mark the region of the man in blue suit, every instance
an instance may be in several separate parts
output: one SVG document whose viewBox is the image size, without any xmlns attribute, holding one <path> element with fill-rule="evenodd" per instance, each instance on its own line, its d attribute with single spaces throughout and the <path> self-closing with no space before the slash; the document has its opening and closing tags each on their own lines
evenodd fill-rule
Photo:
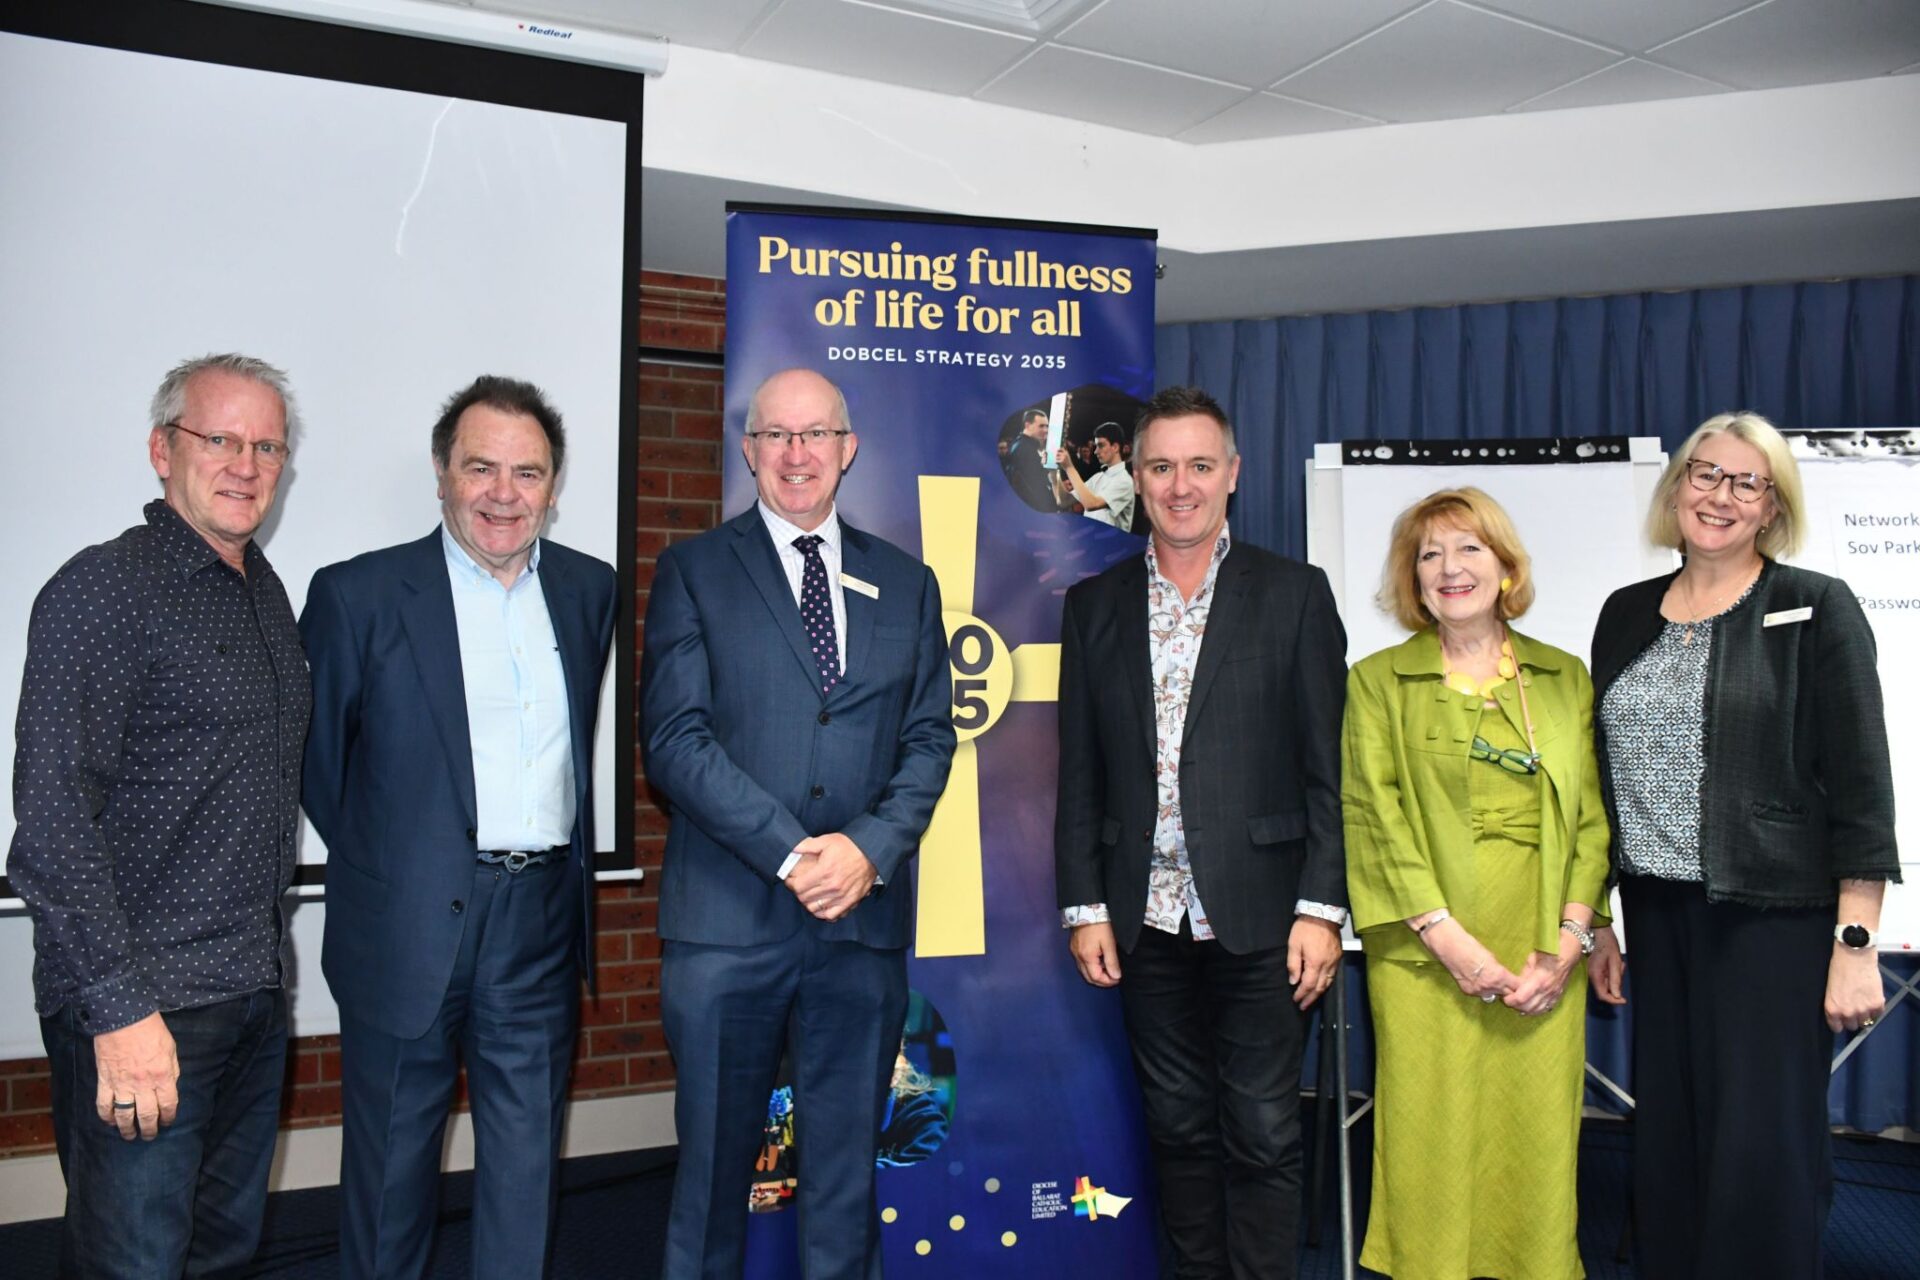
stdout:
<svg viewBox="0 0 1920 1280">
<path fill-rule="evenodd" d="M 448 401 L 431 437 L 444 523 L 425 538 L 324 568 L 313 577 L 300 625 L 312 669 L 316 708 L 304 769 L 303 805 L 329 849 L 323 970 L 342 1014 L 342 1276 L 386 1280 L 424 1275 L 435 1215 L 443 1130 L 460 1060 L 466 1064 L 475 1138 L 472 1276 L 522 1280 L 543 1275 L 556 1196 L 558 1147 L 578 1009 L 578 974 L 591 968 L 592 753 L 595 713 L 616 610 L 615 575 L 608 564 L 538 537 L 554 501 L 565 446 L 561 420 L 536 386 L 484 376 Z"/>
<path fill-rule="evenodd" d="M 905 961 L 913 911 L 911 861 L 945 782 L 955 744 L 939 590 L 930 570 L 899 549 L 842 522 L 834 495 L 858 448 L 841 392 L 815 372 L 789 369 L 763 382 L 750 404 L 743 448 L 760 496 L 754 508 L 660 556 L 646 614 L 642 698 L 647 775 L 673 809 L 660 893 L 664 1027 L 677 1065 L 676 1121 L 680 1150 L 664 1269 L 669 1278 L 739 1276 L 753 1163 L 783 1046 L 792 1052 L 803 1269 L 810 1280 L 880 1276 L 880 1253 L 873 1185 L 876 1145 L 907 1004 Z"/>
</svg>

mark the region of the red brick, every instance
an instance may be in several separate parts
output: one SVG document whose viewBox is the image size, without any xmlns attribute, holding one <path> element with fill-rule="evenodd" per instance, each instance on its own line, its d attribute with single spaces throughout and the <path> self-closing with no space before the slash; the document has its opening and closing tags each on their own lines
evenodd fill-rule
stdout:
<svg viewBox="0 0 1920 1280">
<path fill-rule="evenodd" d="M 661 941 L 657 933 L 649 931 L 637 932 L 632 936 L 631 951 L 634 959 L 657 959 L 661 954 Z"/>
<path fill-rule="evenodd" d="M 595 953 L 597 962 L 602 963 L 626 960 L 629 954 L 627 933 L 621 932 L 606 932 L 604 923 L 596 940 Z"/>
<path fill-rule="evenodd" d="M 640 470 L 636 477 L 635 493 L 641 498 L 664 499 L 671 495 L 671 477 L 676 473 L 655 469 Z"/>
<path fill-rule="evenodd" d="M 624 1087 L 627 1082 L 627 1063 L 625 1059 L 612 1058 L 595 1060 L 577 1060 L 574 1065 L 571 1082 L 572 1091 L 577 1092 Z"/>
<path fill-rule="evenodd" d="M 51 1104 L 51 1087 L 49 1077 L 15 1077 L 10 1082 L 8 1109 L 9 1113 L 26 1113 L 47 1111 Z"/>
<path fill-rule="evenodd" d="M 669 829 L 670 819 L 658 806 L 651 804 L 640 805 L 636 804 L 634 831 L 636 835 L 666 835 Z"/>
<path fill-rule="evenodd" d="M 646 904 L 633 901 L 616 903 L 602 903 L 598 910 L 596 923 L 598 932 L 625 931 L 651 925 L 650 913 Z"/>
<path fill-rule="evenodd" d="M 663 838 L 649 838 L 637 838 L 634 843 L 634 866 L 655 871 L 663 865 L 665 842 Z"/>
<path fill-rule="evenodd" d="M 341 1112 L 341 1089 L 337 1083 L 300 1087 L 287 1092 L 283 1097 L 282 1108 L 282 1118 L 295 1118 L 337 1117 Z"/>
<path fill-rule="evenodd" d="M 319 1053 L 295 1053 L 290 1055 L 289 1085 L 294 1087 L 320 1083 L 320 1059 Z"/>
<path fill-rule="evenodd" d="M 604 994 L 624 994 L 658 989 L 660 964 L 657 960 L 614 964 L 601 967 L 598 971 L 600 991 Z"/>
<path fill-rule="evenodd" d="M 702 441 L 644 439 L 638 442 L 636 460 L 640 469 L 653 468 L 711 473 L 716 473 L 718 466 L 718 451 L 715 445 Z"/>
<path fill-rule="evenodd" d="M 655 560 L 668 543 L 668 537 L 664 532 L 641 529 L 635 531 L 635 556 L 643 560 Z"/>
<path fill-rule="evenodd" d="M 51 1148 L 54 1140 L 51 1115 L 42 1114 L 0 1116 L 0 1151 L 12 1154 L 25 1154 L 31 1151 Z"/>
<path fill-rule="evenodd" d="M 684 530 L 696 533 L 712 526 L 713 519 L 710 513 L 710 503 L 663 501 L 655 499 L 639 499 L 636 504 L 636 525 L 644 529 Z"/>
<path fill-rule="evenodd" d="M 643 346 L 665 350 L 712 352 L 720 350 L 723 344 L 721 327 L 690 314 L 676 307 L 677 315 L 642 315 L 640 341 Z"/>
<path fill-rule="evenodd" d="M 675 378 L 643 378 L 640 382 L 640 400 L 642 404 L 685 409 L 716 410 L 720 408 L 721 398 L 718 386 L 700 382 Z"/>
<path fill-rule="evenodd" d="M 675 1076 L 674 1067 L 669 1053 L 662 1052 L 630 1058 L 627 1063 L 627 1075 L 630 1082 L 636 1085 L 659 1082 L 671 1082 Z"/>
<path fill-rule="evenodd" d="M 582 999 L 580 1014 L 582 1027 L 590 1027 L 623 1025 L 631 1020 L 627 1010 L 630 997 L 602 993 L 594 997 Z"/>
<path fill-rule="evenodd" d="M 627 1021 L 632 1024 L 656 1023 L 660 1020 L 661 1008 L 660 995 L 656 992 L 629 996 L 626 1000 L 626 1011 Z"/>
<path fill-rule="evenodd" d="M 723 419 L 720 414 L 688 409 L 675 412 L 673 419 L 674 435 L 679 438 L 718 441 L 723 438 Z"/>
<path fill-rule="evenodd" d="M 325 1050 L 320 1056 L 320 1079 L 324 1082 L 337 1082 L 341 1080 L 341 1055 L 339 1049 Z"/>
<path fill-rule="evenodd" d="M 622 1057 L 659 1051 L 665 1048 L 664 1038 L 657 1025 L 652 1027 L 628 1027 L 595 1029 L 590 1034 L 590 1056 L 594 1058 Z"/>
<path fill-rule="evenodd" d="M 49 1071 L 48 1060 L 43 1057 L 0 1061 L 0 1077 L 27 1075 L 46 1075 Z"/>
<path fill-rule="evenodd" d="M 645 403 L 647 397 L 646 390 L 650 382 L 643 378 L 641 383 L 643 407 L 639 410 L 638 423 L 638 435 L 642 437 L 671 438 L 674 434 L 675 410 L 656 406 L 648 407 Z"/>
</svg>

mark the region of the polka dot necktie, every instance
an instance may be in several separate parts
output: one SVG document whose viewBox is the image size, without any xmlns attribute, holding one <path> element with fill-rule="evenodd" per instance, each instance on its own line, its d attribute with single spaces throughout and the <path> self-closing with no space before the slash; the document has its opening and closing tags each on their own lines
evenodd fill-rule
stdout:
<svg viewBox="0 0 1920 1280">
<path fill-rule="evenodd" d="M 831 691 L 841 678 L 840 665 L 832 604 L 824 561 L 818 548 L 824 540 L 820 535 L 806 534 L 794 539 L 793 545 L 800 550 L 804 562 L 800 608 L 803 623 L 819 669 L 823 694 Z"/>
</svg>

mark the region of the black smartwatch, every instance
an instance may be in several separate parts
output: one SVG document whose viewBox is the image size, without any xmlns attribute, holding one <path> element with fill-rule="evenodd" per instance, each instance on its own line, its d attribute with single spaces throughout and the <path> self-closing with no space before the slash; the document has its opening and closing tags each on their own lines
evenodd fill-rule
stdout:
<svg viewBox="0 0 1920 1280">
<path fill-rule="evenodd" d="M 1874 946 L 1877 940 L 1877 935 L 1858 922 L 1835 926 L 1834 938 L 1848 948 L 1854 950 L 1864 950 Z"/>
</svg>

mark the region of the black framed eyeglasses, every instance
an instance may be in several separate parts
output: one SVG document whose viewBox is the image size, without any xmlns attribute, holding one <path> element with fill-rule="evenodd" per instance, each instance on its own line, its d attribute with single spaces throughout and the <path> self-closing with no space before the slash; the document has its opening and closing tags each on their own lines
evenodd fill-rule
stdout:
<svg viewBox="0 0 1920 1280">
<path fill-rule="evenodd" d="M 776 428 L 745 432 L 746 436 L 758 444 L 778 449 L 785 448 L 790 439 L 798 439 L 807 447 L 819 447 L 838 437 L 851 434 L 850 429 L 815 428 L 791 431 Z"/>
<path fill-rule="evenodd" d="M 1512 749 L 1495 748 L 1481 737 L 1476 735 L 1471 742 L 1471 757 L 1494 765 L 1510 773 L 1521 775 L 1533 775 L 1539 771 L 1539 755 Z"/>
<path fill-rule="evenodd" d="M 170 429 L 181 431 L 197 438 L 206 452 L 230 459 L 239 458 L 250 445 L 258 465 L 267 470 L 280 470 L 290 460 L 291 452 L 287 442 L 279 440 L 264 440 L 248 442 L 238 437 L 224 433 L 204 433 L 185 426 L 177 420 L 163 424 Z"/>
<path fill-rule="evenodd" d="M 1753 473 L 1738 473 L 1725 471 L 1720 465 L 1698 459 L 1690 459 L 1686 464 L 1688 480 L 1694 489 L 1704 492 L 1711 492 L 1719 488 L 1723 481 L 1731 481 L 1732 494 L 1737 501 L 1750 504 L 1760 501 L 1774 485 L 1773 479 Z"/>
</svg>

